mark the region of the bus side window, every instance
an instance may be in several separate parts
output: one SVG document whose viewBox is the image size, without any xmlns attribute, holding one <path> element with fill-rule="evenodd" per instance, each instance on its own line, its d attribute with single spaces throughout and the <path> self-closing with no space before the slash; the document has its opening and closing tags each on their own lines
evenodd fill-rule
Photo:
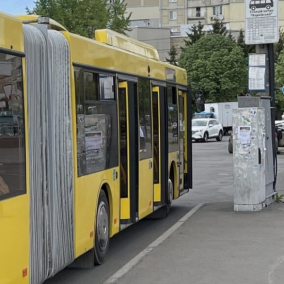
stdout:
<svg viewBox="0 0 284 284">
<path fill-rule="evenodd" d="M 19 57 L 11 55 L 7 56 L 5 53 L 0 53 L 0 88 L 4 91 L 0 99 L 0 200 L 27 193 L 26 192 L 26 179 L 25 174 L 26 170 L 25 161 L 25 137 L 24 110 L 22 80 L 22 59 Z"/>
<path fill-rule="evenodd" d="M 76 94 L 77 116 L 77 149 L 78 171 L 78 176 L 90 174 L 114 167 L 118 165 L 117 134 L 117 111 L 116 102 L 114 94 L 114 76 L 95 73 L 96 72 L 85 71 L 81 68 L 75 67 L 75 86 Z"/>
<path fill-rule="evenodd" d="M 167 92 L 168 112 L 168 134 L 169 152 L 179 151 L 178 150 L 178 115 L 177 98 L 177 94 L 176 89 L 173 85 L 168 85 L 167 88 Z"/>
</svg>

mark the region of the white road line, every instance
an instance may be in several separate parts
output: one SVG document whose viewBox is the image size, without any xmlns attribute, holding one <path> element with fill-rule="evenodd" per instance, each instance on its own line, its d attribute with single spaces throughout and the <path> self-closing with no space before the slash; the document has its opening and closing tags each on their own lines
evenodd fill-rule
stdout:
<svg viewBox="0 0 284 284">
<path fill-rule="evenodd" d="M 276 284 L 276 283 L 273 278 L 274 278 L 274 274 L 275 272 L 284 261 L 284 256 L 281 256 L 271 267 L 269 271 L 268 278 L 268 280 L 269 284 Z"/>
<path fill-rule="evenodd" d="M 204 203 L 200 203 L 192 209 L 179 220 L 170 228 L 153 242 L 146 248 L 137 255 L 114 274 L 102 284 L 113 284 L 115 283 L 135 266 L 149 253 L 156 247 L 158 246 L 164 241 L 174 232 L 187 220 L 199 209 L 204 205 Z"/>
</svg>

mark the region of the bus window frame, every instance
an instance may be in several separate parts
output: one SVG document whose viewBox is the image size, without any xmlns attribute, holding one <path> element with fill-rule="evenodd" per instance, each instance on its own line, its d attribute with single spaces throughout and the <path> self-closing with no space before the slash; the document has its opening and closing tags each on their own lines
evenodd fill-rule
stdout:
<svg viewBox="0 0 284 284">
<path fill-rule="evenodd" d="M 12 56 L 20 58 L 21 62 L 21 77 L 22 105 L 22 115 L 24 131 L 23 130 L 24 136 L 24 140 L 23 138 L 24 144 L 23 150 L 24 162 L 24 177 L 25 175 L 24 182 L 24 189 L 23 191 L 17 190 L 17 192 L 12 192 L 5 194 L 0 195 L 0 202 L 13 198 L 23 196 L 28 194 L 28 190 L 27 185 L 28 178 L 27 171 L 29 160 L 27 156 L 27 151 L 26 147 L 28 147 L 27 139 L 28 133 L 28 128 L 26 124 L 26 102 L 27 100 L 25 91 L 26 87 L 24 80 L 24 75 L 23 71 L 25 66 L 23 60 L 25 58 L 25 54 L 22 52 L 15 52 L 8 50 L 4 48 L 0 48 L 0 54 L 12 55 Z M 17 84 L 18 86 L 18 81 Z M 14 118 L 14 113 L 13 116 Z"/>
</svg>

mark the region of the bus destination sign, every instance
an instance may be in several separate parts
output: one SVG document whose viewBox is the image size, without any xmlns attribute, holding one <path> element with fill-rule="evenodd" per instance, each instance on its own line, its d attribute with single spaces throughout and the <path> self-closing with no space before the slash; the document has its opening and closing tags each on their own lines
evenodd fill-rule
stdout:
<svg viewBox="0 0 284 284">
<path fill-rule="evenodd" d="M 246 25 L 245 36 L 245 44 L 264 44 L 275 43 L 279 41 L 278 18 L 278 0 L 245 0 Z"/>
</svg>

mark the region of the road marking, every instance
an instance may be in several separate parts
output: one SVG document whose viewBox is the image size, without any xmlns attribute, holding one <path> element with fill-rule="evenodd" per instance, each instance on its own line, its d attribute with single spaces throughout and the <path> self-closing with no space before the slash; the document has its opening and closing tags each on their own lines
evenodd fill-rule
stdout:
<svg viewBox="0 0 284 284">
<path fill-rule="evenodd" d="M 274 274 L 275 272 L 284 261 L 284 256 L 281 256 L 271 267 L 269 271 L 268 278 L 268 280 L 269 284 L 276 284 L 276 283 L 273 278 L 274 278 Z"/>
<path fill-rule="evenodd" d="M 115 283 L 122 277 L 127 273 L 134 267 L 148 254 L 155 248 L 161 244 L 163 242 L 174 232 L 186 221 L 199 209 L 204 205 L 204 203 L 200 203 L 192 209 L 179 220 L 171 227 L 153 242 L 147 247 L 126 264 L 108 279 L 102 284 L 111 284 Z"/>
</svg>

